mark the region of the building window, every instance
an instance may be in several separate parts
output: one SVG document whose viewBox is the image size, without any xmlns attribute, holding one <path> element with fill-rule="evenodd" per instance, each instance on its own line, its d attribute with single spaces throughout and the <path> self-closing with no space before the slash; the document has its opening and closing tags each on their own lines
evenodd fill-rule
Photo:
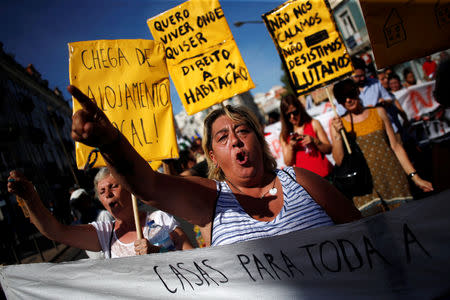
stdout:
<svg viewBox="0 0 450 300">
<path fill-rule="evenodd" d="M 342 33 L 345 40 L 346 39 L 353 35 L 357 32 L 356 27 L 355 27 L 353 18 L 348 9 L 347 9 L 340 13 L 339 16 L 339 21 L 342 29 Z"/>
</svg>

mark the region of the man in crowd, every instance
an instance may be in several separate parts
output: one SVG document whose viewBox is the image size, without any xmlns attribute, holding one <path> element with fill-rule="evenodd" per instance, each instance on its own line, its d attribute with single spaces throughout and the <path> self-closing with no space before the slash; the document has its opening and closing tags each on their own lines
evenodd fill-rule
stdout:
<svg viewBox="0 0 450 300">
<path fill-rule="evenodd" d="M 355 59 L 353 63 L 355 70 L 352 78 L 359 88 L 360 92 L 359 96 L 362 102 L 365 107 L 372 107 L 376 106 L 378 102 L 382 102 L 388 100 L 392 100 L 392 98 L 386 90 L 377 79 L 373 78 L 369 78 L 366 76 L 365 65 L 363 61 L 359 59 Z"/>
<path fill-rule="evenodd" d="M 393 99 L 386 89 L 382 86 L 379 80 L 374 78 L 368 78 L 366 75 L 365 64 L 363 60 L 356 58 L 352 60 L 353 64 L 355 70 L 352 76 L 353 81 L 357 84 L 360 92 L 359 97 L 364 107 L 373 107 L 382 102 L 387 101 L 392 101 Z M 338 110 L 339 115 L 343 115 L 346 111 L 343 106 L 339 105 Z"/>
</svg>

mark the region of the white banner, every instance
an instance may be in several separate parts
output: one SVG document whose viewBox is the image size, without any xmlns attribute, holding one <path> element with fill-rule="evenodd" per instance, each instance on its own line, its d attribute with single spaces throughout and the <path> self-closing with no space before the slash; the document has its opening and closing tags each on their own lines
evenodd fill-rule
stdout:
<svg viewBox="0 0 450 300">
<path fill-rule="evenodd" d="M 448 215 L 450 208 L 450 190 L 441 194 L 405 205 L 394 211 L 378 215 L 348 224 L 307 230 L 276 237 L 231 245 L 177 252 L 104 260 L 84 260 L 59 264 L 45 263 L 7 266 L 1 269 L 1 283 L 8 299 L 171 299 L 213 299 L 353 299 L 443 299 L 450 296 L 450 219 Z"/>
<path fill-rule="evenodd" d="M 430 112 L 438 108 L 439 104 L 435 100 L 433 94 L 435 83 L 434 81 L 424 83 L 415 85 L 405 89 L 403 89 L 393 93 L 398 100 L 407 115 L 409 120 L 414 119 L 418 119 L 422 115 Z"/>
<path fill-rule="evenodd" d="M 281 127 L 281 121 L 278 121 L 278 122 L 265 126 L 264 131 L 265 139 L 268 144 L 272 154 L 275 159 L 277 163 L 277 168 L 281 169 L 285 167 L 286 165 L 284 161 L 283 153 L 280 139 Z"/>
</svg>

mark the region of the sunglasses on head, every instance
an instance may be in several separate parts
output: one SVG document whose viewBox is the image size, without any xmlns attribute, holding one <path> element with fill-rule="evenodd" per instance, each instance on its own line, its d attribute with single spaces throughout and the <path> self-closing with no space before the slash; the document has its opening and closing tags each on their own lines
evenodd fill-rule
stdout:
<svg viewBox="0 0 450 300">
<path fill-rule="evenodd" d="M 298 109 L 294 109 L 296 110 L 287 113 L 286 115 L 289 119 L 290 118 L 293 116 L 298 116 L 299 112 L 299 111 Z"/>
</svg>

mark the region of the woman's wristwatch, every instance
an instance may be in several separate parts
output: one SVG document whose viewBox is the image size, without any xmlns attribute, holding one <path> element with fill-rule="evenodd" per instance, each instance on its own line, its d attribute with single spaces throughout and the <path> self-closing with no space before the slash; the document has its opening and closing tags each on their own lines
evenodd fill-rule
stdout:
<svg viewBox="0 0 450 300">
<path fill-rule="evenodd" d="M 416 174 L 417 176 L 417 171 L 414 171 L 410 173 L 406 176 L 410 179 L 412 179 Z"/>
</svg>

